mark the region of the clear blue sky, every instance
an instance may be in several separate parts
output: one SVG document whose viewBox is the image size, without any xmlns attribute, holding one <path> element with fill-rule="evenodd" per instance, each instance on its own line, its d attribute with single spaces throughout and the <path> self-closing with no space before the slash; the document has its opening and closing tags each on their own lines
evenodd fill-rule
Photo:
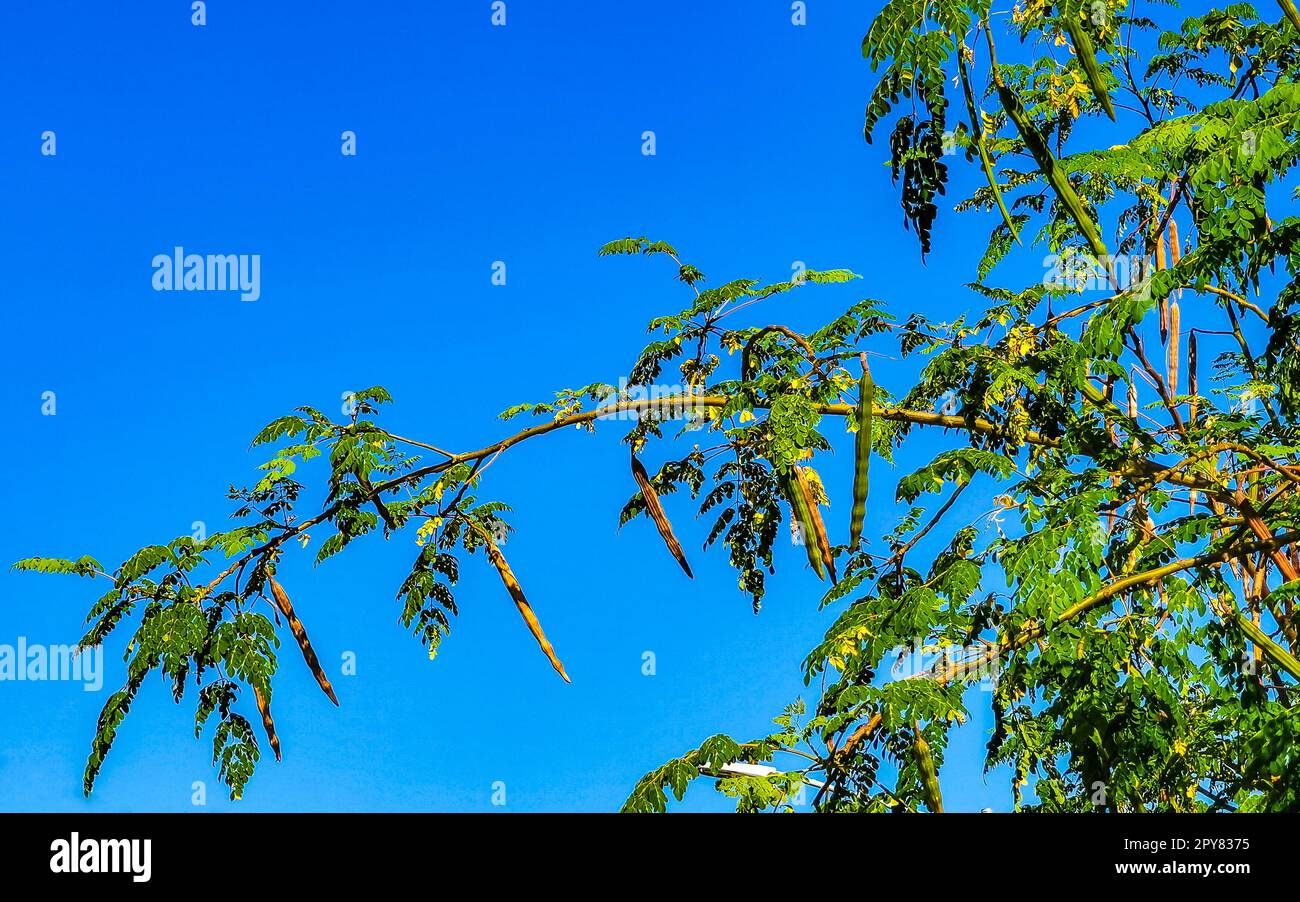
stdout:
<svg viewBox="0 0 1300 902">
<path fill-rule="evenodd" d="M 247 442 L 264 423 L 302 403 L 337 411 L 343 391 L 383 383 L 398 401 L 384 421 L 392 430 L 454 448 L 478 447 L 510 428 L 493 419 L 506 406 L 593 381 L 618 382 L 645 341 L 644 322 L 687 303 L 663 261 L 595 257 L 600 243 L 630 234 L 670 240 L 716 284 L 738 277 L 788 278 L 794 260 L 815 268 L 850 267 L 866 277 L 855 284 L 802 291 L 755 316 L 799 328 L 813 328 L 867 295 L 945 318 L 978 304 L 965 290 L 992 220 L 942 214 L 934 257 L 923 267 L 883 165 L 888 149 L 863 143 L 859 124 L 871 78 L 857 48 L 876 4 L 811 0 L 806 27 L 793 27 L 785 0 L 689 3 L 508 0 L 508 26 L 492 28 L 488 0 L 399 4 L 210 2 L 206 27 L 191 26 L 188 2 L 91 4 L 47 0 L 0 5 L 0 164 L 6 321 L 1 381 L 9 458 L 0 557 L 91 554 L 113 565 L 140 545 L 227 524 L 226 485 L 246 482 L 260 459 Z M 490 810 L 493 781 L 505 781 L 509 811 L 616 809 L 640 774 L 716 732 L 758 735 L 785 703 L 803 694 L 798 665 L 834 616 L 816 611 L 821 589 L 797 550 L 786 546 L 762 614 L 755 618 L 720 554 L 700 554 L 704 527 L 678 497 L 668 503 L 698 575 L 689 583 L 642 519 L 616 533 L 617 513 L 633 489 L 616 425 L 593 437 L 571 431 L 516 448 L 494 465 L 485 492 L 515 506 L 508 554 L 574 681 L 567 686 L 549 669 L 485 561 L 467 559 L 458 596 L 463 611 L 435 663 L 398 624 L 394 594 L 416 550 L 410 537 L 370 540 L 315 570 L 306 554 L 288 558 L 280 571 L 342 698 L 337 710 L 319 693 L 291 643 L 282 647 L 275 707 L 285 762 L 263 761 L 243 803 L 229 805 L 210 765 L 210 738 L 192 739 L 193 699 L 175 706 L 161 681 L 150 681 L 126 722 L 92 799 L 82 800 L 79 782 L 99 706 L 122 679 L 122 635 L 110 645 L 103 693 L 67 683 L 0 683 L 0 810 L 191 810 L 191 783 L 207 782 L 209 810 Z M 0 642 L 73 643 L 97 587 L 83 581 L 0 572 Z M 192 252 L 261 254 L 262 297 L 152 291 L 150 260 L 180 244 Z M 1005 780 L 980 775 L 986 702 L 976 701 L 976 717 L 949 754 L 944 793 L 951 810 L 1009 806 Z M 837 502 L 831 518 L 847 519 L 848 456 L 819 464 Z M 682 808 L 727 806 L 702 782 Z M 949 197 L 962 196 L 979 173 L 961 166 Z M 358 155 L 340 154 L 341 131 L 356 131 Z M 43 131 L 57 132 L 57 157 L 40 155 Z M 345 651 L 357 654 L 357 676 L 337 674 Z M 657 156 L 641 155 L 642 131 L 656 131 Z M 507 262 L 508 285 L 490 284 L 494 260 Z M 57 392 L 57 416 L 41 415 L 44 391 Z M 645 650 L 657 655 L 657 676 L 641 675 Z M 916 464 L 934 448 L 919 443 L 906 459 Z"/>
</svg>

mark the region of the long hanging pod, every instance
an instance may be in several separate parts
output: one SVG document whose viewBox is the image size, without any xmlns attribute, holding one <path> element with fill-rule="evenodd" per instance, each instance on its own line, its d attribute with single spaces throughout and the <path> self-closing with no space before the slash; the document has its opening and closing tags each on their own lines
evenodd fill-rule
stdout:
<svg viewBox="0 0 1300 902">
<path fill-rule="evenodd" d="M 788 471 L 778 476 L 783 491 L 791 507 L 792 517 L 810 564 L 820 579 L 826 579 L 825 565 L 817 541 L 801 474 L 797 466 L 791 465 Z"/>
<path fill-rule="evenodd" d="M 971 122 L 972 136 L 986 180 L 1002 217 L 1017 244 L 1021 243 L 1018 229 L 1006 205 L 998 184 L 991 157 L 989 156 L 984 138 L 983 124 L 970 83 L 966 57 L 967 49 L 964 44 L 958 49 L 959 75 Z"/>
<path fill-rule="evenodd" d="M 298 618 L 289 597 L 281 584 L 272 577 L 267 577 L 276 606 L 285 618 L 307 664 L 324 693 L 337 706 L 339 702 L 330 682 L 324 671 L 312 646 L 302 621 Z"/>
<path fill-rule="evenodd" d="M 1169 245 L 1169 258 L 1171 268 L 1177 266 L 1181 258 L 1181 250 L 1178 229 L 1176 221 L 1171 217 L 1169 221 L 1168 229 Z M 1181 300 L 1183 290 L 1181 288 L 1177 289 L 1177 297 Z"/>
<path fill-rule="evenodd" d="M 1168 295 L 1163 295 L 1158 302 L 1160 336 L 1162 344 L 1167 344 L 1169 339 L 1170 323 L 1170 301 Z M 1157 272 L 1162 271 L 1167 268 L 1165 242 L 1163 233 L 1157 233 L 1153 235 L 1155 241 L 1154 256 L 1154 265 Z"/>
<path fill-rule="evenodd" d="M 1180 324 L 1179 305 L 1175 302 L 1170 305 L 1170 327 L 1167 357 L 1167 376 L 1170 398 L 1178 396 L 1178 391 L 1180 360 Z"/>
<path fill-rule="evenodd" d="M 633 452 L 631 459 L 631 469 L 646 505 L 646 509 L 656 526 L 667 547 L 688 577 L 693 578 L 693 574 L 680 543 L 677 539 L 657 493 L 645 468 Z"/>
<path fill-rule="evenodd" d="M 263 724 L 264 730 L 277 761 L 282 760 L 281 746 L 271 714 L 269 697 L 264 694 L 260 688 L 254 687 L 256 701 Z"/>
<path fill-rule="evenodd" d="M 803 496 L 819 554 L 833 584 L 839 583 L 827 531 L 820 510 L 820 503 L 817 496 L 813 491 L 809 475 L 811 468 L 796 468 L 798 472 L 798 483 Z M 820 487 L 820 478 L 815 476 Z"/>
<path fill-rule="evenodd" d="M 855 436 L 855 472 L 853 486 L 853 503 L 851 515 L 850 544 L 853 548 L 859 544 L 863 528 L 869 491 L 869 470 L 873 441 L 873 409 L 875 393 L 875 385 L 869 369 L 866 353 L 861 353 L 860 358 L 862 373 L 859 383 L 859 399 L 856 411 L 857 430 Z"/>
<path fill-rule="evenodd" d="M 921 777 L 922 788 L 926 804 L 932 813 L 943 813 L 943 806 L 940 787 L 930 747 L 923 737 L 918 724 L 913 726 L 915 736 L 912 748 L 913 757 Z"/>
<path fill-rule="evenodd" d="M 1000 73 L 990 31 L 985 21 L 985 34 L 989 44 L 992 76 L 1000 101 L 1045 178 L 1087 241 L 1095 257 L 1100 261 L 1110 260 L 1110 254 L 1097 224 L 1088 213 L 1082 199 L 1052 153 L 1044 136 L 1038 129 L 1016 93 L 1006 83 Z"/>
<path fill-rule="evenodd" d="M 483 541 L 489 559 L 498 573 L 526 624 L 542 651 L 553 667 L 567 683 L 571 681 L 546 636 L 521 587 L 504 557 L 486 529 L 476 522 L 474 527 Z"/>
<path fill-rule="evenodd" d="M 1092 92 L 1107 115 L 1112 121 L 1116 120 L 1115 112 L 1101 73 L 1094 46 L 1088 34 L 1077 18 L 1077 14 L 1065 10 L 1060 20 L 1069 36 L 1077 57 L 1083 69 Z"/>
<path fill-rule="evenodd" d="M 1195 426 L 1199 414 L 1198 396 L 1198 349 L 1196 332 L 1192 330 L 1189 336 L 1188 343 L 1188 392 L 1190 396 L 1188 404 L 1188 414 L 1189 424 Z M 1190 513 L 1194 515 L 1198 498 L 1198 492 L 1192 488 L 1189 493 L 1189 501 Z"/>
</svg>

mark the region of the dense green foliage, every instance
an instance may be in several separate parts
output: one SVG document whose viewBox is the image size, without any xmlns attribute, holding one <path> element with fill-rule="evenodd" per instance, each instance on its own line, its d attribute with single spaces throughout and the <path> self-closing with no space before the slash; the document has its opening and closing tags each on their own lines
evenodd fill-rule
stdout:
<svg viewBox="0 0 1300 902">
<path fill-rule="evenodd" d="M 778 731 L 746 744 L 718 737 L 645 777 L 627 804 L 630 810 L 659 810 L 697 774 L 715 775 L 742 810 L 789 805 L 791 789 L 811 781 L 821 810 L 942 809 L 932 771 L 971 700 L 991 704 L 996 723 L 985 765 L 1010 765 L 1016 806 L 1047 810 L 1284 810 L 1300 807 L 1293 685 L 1300 671 L 1296 487 L 1300 486 L 1296 314 L 1300 219 L 1276 211 L 1292 199 L 1300 118 L 1295 9 L 1283 0 L 1280 21 L 1265 20 L 1247 3 L 1195 16 L 1168 32 L 1127 2 L 1024 2 L 1002 11 L 983 3 L 892 0 L 869 28 L 862 51 L 881 75 L 867 107 L 867 139 L 893 116 L 889 145 L 907 223 L 929 252 L 953 149 L 980 165 L 986 184 L 956 208 L 998 214 L 972 289 L 988 299 L 980 318 L 936 325 L 917 315 L 888 328 L 902 352 L 925 359 L 916 381 L 878 412 L 929 411 L 946 400 L 961 424 L 962 440 L 898 482 L 898 501 L 948 493 L 933 513 L 914 506 L 877 552 L 844 546 L 845 578 L 824 600 L 848 603 L 804 664 L 806 680 L 824 686 L 810 718 L 796 705 L 777 720 Z M 993 283 L 990 275 L 1019 242 L 1050 252 L 1047 279 L 1020 288 Z M 996 497 L 983 521 L 952 523 L 952 501 L 971 483 Z M 930 661 L 898 680 L 888 670 L 897 652 L 920 648 Z M 1008 36 L 1035 48 L 1036 57 L 1011 65 L 995 55 Z M 886 456 L 914 426 L 905 418 L 879 441 Z M 1068 155 L 1079 121 L 1089 119 L 1090 146 Z M 818 359 L 843 360 L 838 347 L 809 336 Z M 914 563 L 916 540 L 926 533 L 940 551 Z M 773 764 L 772 774 L 726 767 L 736 761 Z M 813 386 L 805 393 L 812 403 L 840 401 Z"/>
<path fill-rule="evenodd" d="M 879 78 L 867 105 L 867 136 L 885 132 L 906 221 L 926 254 L 943 230 L 938 202 L 963 156 L 984 183 L 955 208 L 988 216 L 993 231 L 972 284 L 984 312 L 952 323 L 889 316 L 883 303 L 864 300 L 808 335 L 762 321 L 760 301 L 814 284 L 851 282 L 855 275 L 838 269 L 770 285 L 744 278 L 714 286 L 668 244 L 630 237 L 601 252 L 670 259 L 690 304 L 650 323 L 655 337 L 629 370 L 630 388 L 685 384 L 687 393 L 660 400 L 595 384 L 502 414 L 540 416 L 540 423 L 477 451 L 457 453 L 388 433 L 377 420 L 383 389 L 358 393 L 353 416 L 339 423 L 308 407 L 267 425 L 253 443 L 277 447 L 254 487 L 232 491 L 242 525 L 221 534 L 146 547 L 111 572 L 93 560 L 31 559 L 18 567 L 109 580 L 111 587 L 89 612 L 88 646 L 134 617 L 125 685 L 104 707 L 86 773 L 87 792 L 144 677 L 157 670 L 172 682 L 177 700 L 197 684 L 197 731 L 215 714 L 213 757 L 237 797 L 260 755 L 256 731 L 236 707 L 252 687 L 268 735 L 277 628 L 254 606 L 269 593 L 313 670 L 316 656 L 274 578 L 277 562 L 314 528 L 331 531 L 315 552 L 322 561 L 366 534 L 414 528 L 421 547 L 399 594 L 401 621 L 434 653 L 456 614 L 453 592 L 463 557 L 485 551 L 556 670 L 561 667 L 497 546 L 508 507 L 479 497 L 485 463 L 526 439 L 636 410 L 626 441 L 633 456 L 691 427 L 693 449 L 639 481 L 620 519 L 649 514 L 688 574 L 690 569 L 666 519 L 688 493 L 757 611 L 778 564 L 804 565 L 778 548 L 784 522 L 794 524 L 835 618 L 802 667 L 820 697 L 785 710 L 771 734 L 743 743 L 720 734 L 648 774 L 632 791 L 627 810 L 660 811 L 694 779 L 709 777 L 744 810 L 785 807 L 808 784 L 820 811 L 941 810 L 944 749 L 973 701 L 993 707 L 987 766 L 1009 765 L 1017 807 L 1045 810 L 1280 810 L 1300 807 L 1299 720 L 1291 699 L 1299 675 L 1300 401 L 1300 218 L 1288 214 L 1300 127 L 1299 18 L 1289 0 L 1271 15 L 1240 3 L 1162 30 L 1139 3 L 1024 0 L 1011 10 L 965 0 L 891 0 L 871 25 L 861 49 Z M 904 515 L 886 530 L 867 470 L 893 460 L 915 430 L 942 430 L 948 447 L 897 482 Z M 828 429 L 870 430 L 857 446 L 853 524 L 822 519 Z M 296 466 L 318 455 L 330 464 L 329 496 L 323 509 L 301 517 Z M 917 364 L 910 385 L 866 378 L 864 353 L 900 353 Z M 1047 277 L 1011 287 L 990 279 L 1019 254 L 1050 254 Z M 900 650 L 919 649 L 931 660 L 900 679 L 889 672 Z M 989 510 L 971 518 L 956 501 L 972 485 Z M 1004 44 L 1031 55 L 1012 63 Z"/>
</svg>

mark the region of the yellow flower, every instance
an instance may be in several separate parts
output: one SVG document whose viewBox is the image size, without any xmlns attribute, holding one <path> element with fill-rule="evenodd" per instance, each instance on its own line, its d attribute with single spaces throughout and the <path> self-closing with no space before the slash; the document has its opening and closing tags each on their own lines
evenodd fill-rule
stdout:
<svg viewBox="0 0 1300 902">
<path fill-rule="evenodd" d="M 1008 357 L 1010 362 L 1017 362 L 1033 350 L 1036 343 L 1034 328 L 1028 325 L 1019 325 L 1008 331 L 1007 340 Z"/>
</svg>

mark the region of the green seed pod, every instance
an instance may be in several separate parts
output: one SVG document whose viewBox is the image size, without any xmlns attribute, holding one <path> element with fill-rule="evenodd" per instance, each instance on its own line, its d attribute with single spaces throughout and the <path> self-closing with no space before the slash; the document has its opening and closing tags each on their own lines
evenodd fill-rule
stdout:
<svg viewBox="0 0 1300 902">
<path fill-rule="evenodd" d="M 943 813 L 943 807 L 939 783 L 930 748 L 924 739 L 918 725 L 915 729 L 915 739 L 912 747 L 913 757 L 921 777 L 922 787 L 926 804 L 932 813 Z"/>
<path fill-rule="evenodd" d="M 820 558 L 834 585 L 838 579 L 827 531 L 821 514 L 818 498 L 814 495 L 808 475 L 810 468 L 797 467 L 798 485 L 803 494 L 806 508 Z"/>
<path fill-rule="evenodd" d="M 793 518 L 800 530 L 803 543 L 810 564 L 821 580 L 826 578 L 825 566 L 820 550 L 817 546 L 814 528 L 806 494 L 802 485 L 802 478 L 797 466 L 791 466 L 789 471 L 778 476 L 783 491 L 790 505 Z"/>
<path fill-rule="evenodd" d="M 1261 653 L 1280 669 L 1288 673 L 1292 678 L 1300 679 L 1300 662 L 1289 652 L 1273 640 L 1248 616 L 1239 609 L 1231 608 L 1228 616 L 1246 636 L 1260 649 Z"/>
<path fill-rule="evenodd" d="M 850 537 L 851 546 L 855 548 L 859 544 L 863 528 L 869 489 L 869 469 L 873 439 L 873 408 L 875 393 L 875 385 L 869 370 L 866 353 L 861 354 L 862 374 L 859 384 L 859 401 L 856 412 L 857 430 L 855 437 L 855 474 L 853 486 L 853 501 Z"/>
<path fill-rule="evenodd" d="M 1102 76 L 1091 39 L 1078 20 L 1068 12 L 1061 17 L 1061 22 L 1074 46 L 1076 55 L 1084 71 L 1090 87 L 1094 95 L 1112 121 L 1116 121 L 1116 115 Z"/>
<path fill-rule="evenodd" d="M 1083 202 L 1062 168 L 1058 166 L 1042 134 L 1033 123 L 1032 119 L 1013 90 L 1009 88 L 995 69 L 995 83 L 1001 102 L 1046 179 L 1083 234 L 1094 254 L 1100 260 L 1109 259 L 1109 253 L 1096 222 L 1088 215 Z"/>
<path fill-rule="evenodd" d="M 967 62 L 965 56 L 966 49 L 964 45 L 958 52 L 960 77 L 971 123 L 972 137 L 988 184 L 1001 215 L 1017 244 L 1021 243 L 1018 230 L 1005 204 L 984 139 L 982 122 L 969 81 Z"/>
</svg>

